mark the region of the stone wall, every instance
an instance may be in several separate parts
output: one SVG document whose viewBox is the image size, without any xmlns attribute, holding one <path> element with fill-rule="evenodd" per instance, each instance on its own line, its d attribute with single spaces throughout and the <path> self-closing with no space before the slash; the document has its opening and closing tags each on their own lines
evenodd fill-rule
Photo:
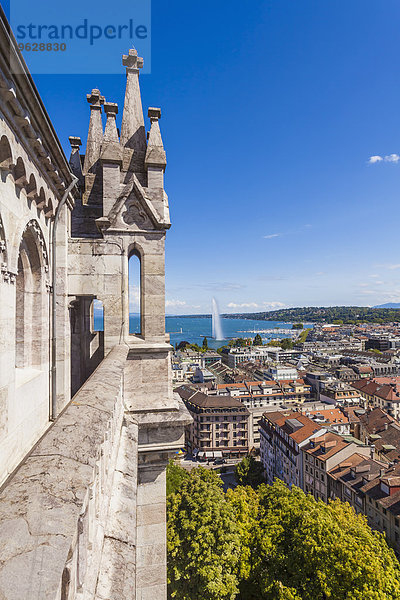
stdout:
<svg viewBox="0 0 400 600">
<path fill-rule="evenodd" d="M 125 399 L 124 384 L 132 364 L 127 345 L 114 348 L 87 381 L 0 493 L 0 599 L 5 600 L 71 600 L 75 599 L 108 600 L 166 600 L 166 553 L 165 470 L 168 459 L 183 443 L 185 426 L 190 420 L 183 405 L 176 397 L 147 405 L 145 396 L 130 390 L 128 407 Z"/>
</svg>

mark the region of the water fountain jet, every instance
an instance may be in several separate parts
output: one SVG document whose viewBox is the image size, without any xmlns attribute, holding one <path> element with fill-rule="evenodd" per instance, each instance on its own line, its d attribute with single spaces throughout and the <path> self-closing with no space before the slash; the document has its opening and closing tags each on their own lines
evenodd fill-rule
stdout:
<svg viewBox="0 0 400 600">
<path fill-rule="evenodd" d="M 219 312 L 218 304 L 215 298 L 213 296 L 212 301 L 212 337 L 217 340 L 222 340 L 224 339 L 222 327 L 221 320 Z"/>
</svg>

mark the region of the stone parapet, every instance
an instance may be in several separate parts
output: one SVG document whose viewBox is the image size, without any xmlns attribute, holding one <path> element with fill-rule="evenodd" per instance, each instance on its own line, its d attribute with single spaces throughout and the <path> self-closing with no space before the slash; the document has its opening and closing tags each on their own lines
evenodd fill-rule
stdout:
<svg viewBox="0 0 400 600">
<path fill-rule="evenodd" d="M 103 550 L 109 530 L 113 533 L 109 512 L 116 507 L 114 498 L 121 486 L 120 477 L 130 480 L 132 490 L 136 490 L 137 432 L 131 427 L 128 433 L 123 427 L 124 414 L 121 382 L 127 351 L 124 346 L 114 348 L 76 395 L 54 424 L 3 488 L 0 497 L 0 599 L 5 600 L 51 600 L 94 597 Z M 122 435 L 124 447 L 131 446 L 128 471 L 119 453 Z M 133 547 L 134 541 L 116 537 L 112 543 Z M 131 498 L 134 514 L 135 498 Z"/>
<path fill-rule="evenodd" d="M 134 351 L 135 358 L 155 355 L 153 377 L 148 377 L 147 386 L 138 378 L 136 387 L 132 377 L 132 349 L 125 345 L 116 346 L 106 357 L 2 489 L 0 494 L 0 600 L 106 600 L 137 599 L 166 600 L 166 467 L 168 460 L 184 442 L 184 429 L 191 419 L 180 399 L 166 388 L 157 388 L 159 395 L 149 393 L 157 378 L 168 379 L 162 368 L 167 359 L 170 347 L 166 344 L 162 349 L 145 347 Z"/>
</svg>

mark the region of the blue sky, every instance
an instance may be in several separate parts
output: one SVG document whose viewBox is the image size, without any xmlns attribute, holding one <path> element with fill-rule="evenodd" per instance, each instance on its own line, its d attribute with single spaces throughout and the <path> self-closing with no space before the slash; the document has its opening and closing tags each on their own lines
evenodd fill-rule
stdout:
<svg viewBox="0 0 400 600">
<path fill-rule="evenodd" d="M 400 12 L 399 0 L 328 0 L 215 1 L 152 0 L 151 73 L 141 76 L 142 98 L 147 113 L 147 106 L 162 106 L 161 128 L 167 153 L 166 189 L 169 195 L 173 226 L 167 236 L 166 281 L 168 313 L 210 313 L 212 296 L 217 296 L 222 312 L 253 311 L 283 306 L 373 304 L 400 300 L 400 246 L 398 233 L 400 184 L 400 80 L 398 71 Z M 69 154 L 68 135 L 87 136 L 89 109 L 85 95 L 96 86 L 108 100 L 123 105 L 124 71 L 121 65 L 120 75 L 42 75 L 34 77 L 65 150 Z M 110 15 L 110 3 L 96 2 L 98 12 Z M 371 155 L 383 158 L 369 163 Z M 114 59 L 120 64 L 120 53 Z"/>
</svg>

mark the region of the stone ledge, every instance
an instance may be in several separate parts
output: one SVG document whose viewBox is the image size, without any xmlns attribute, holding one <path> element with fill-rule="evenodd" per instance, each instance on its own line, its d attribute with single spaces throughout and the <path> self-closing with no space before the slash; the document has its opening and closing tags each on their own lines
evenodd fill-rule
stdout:
<svg viewBox="0 0 400 600">
<path fill-rule="evenodd" d="M 118 346 L 111 351 L 22 464 L 0 494 L 0 599 L 5 600 L 37 599 L 50 600 L 58 599 L 65 565 L 70 564 L 75 585 L 82 583 L 90 557 L 85 555 L 89 546 L 102 546 L 102 537 L 98 530 L 108 511 L 109 495 L 113 482 L 114 466 L 117 459 L 116 452 L 123 419 L 122 388 L 121 381 L 127 355 L 127 346 Z M 80 562 L 76 559 L 77 551 L 81 553 Z"/>
</svg>

